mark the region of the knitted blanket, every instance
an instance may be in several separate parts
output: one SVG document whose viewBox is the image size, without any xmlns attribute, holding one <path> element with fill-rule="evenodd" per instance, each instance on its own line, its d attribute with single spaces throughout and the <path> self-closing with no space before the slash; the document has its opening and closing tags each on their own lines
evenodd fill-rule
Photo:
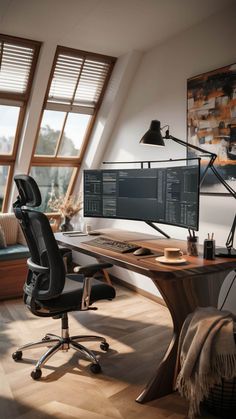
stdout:
<svg viewBox="0 0 236 419">
<path fill-rule="evenodd" d="M 236 347 L 233 332 L 233 317 L 231 313 L 226 311 L 220 311 L 212 307 L 206 307 L 204 308 L 199 308 L 188 316 L 183 325 L 180 336 L 179 345 L 179 356 L 181 369 L 176 382 L 176 387 L 182 396 L 186 397 L 190 401 L 188 417 L 193 418 L 200 413 L 200 402 L 209 395 L 210 389 L 216 384 L 221 383 L 221 378 L 230 379 L 236 376 Z"/>
</svg>

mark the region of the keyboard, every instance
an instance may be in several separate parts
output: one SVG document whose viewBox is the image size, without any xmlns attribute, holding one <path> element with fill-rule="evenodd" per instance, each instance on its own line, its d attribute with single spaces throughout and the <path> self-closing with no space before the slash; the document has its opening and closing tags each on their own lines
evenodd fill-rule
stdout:
<svg viewBox="0 0 236 419">
<path fill-rule="evenodd" d="M 116 240 L 101 236 L 98 237 L 92 240 L 85 242 L 85 243 L 90 245 L 93 246 L 99 247 L 114 251 L 115 252 L 121 253 L 125 253 L 132 252 L 139 248 L 140 246 L 134 244 Z"/>
</svg>

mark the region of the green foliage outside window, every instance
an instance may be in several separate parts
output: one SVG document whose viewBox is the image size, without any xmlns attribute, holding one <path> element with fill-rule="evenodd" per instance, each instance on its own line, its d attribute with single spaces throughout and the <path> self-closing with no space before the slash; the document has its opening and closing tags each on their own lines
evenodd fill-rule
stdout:
<svg viewBox="0 0 236 419">
<path fill-rule="evenodd" d="M 41 127 L 39 135 L 39 139 L 36 150 L 36 155 L 54 155 L 58 139 L 60 135 L 60 130 L 54 130 L 48 125 L 44 126 L 46 127 Z M 66 142 L 67 151 L 67 155 L 74 155 L 78 154 L 78 150 L 75 147 L 71 139 L 67 137 L 65 132 L 64 131 L 63 137 L 65 138 Z"/>
</svg>

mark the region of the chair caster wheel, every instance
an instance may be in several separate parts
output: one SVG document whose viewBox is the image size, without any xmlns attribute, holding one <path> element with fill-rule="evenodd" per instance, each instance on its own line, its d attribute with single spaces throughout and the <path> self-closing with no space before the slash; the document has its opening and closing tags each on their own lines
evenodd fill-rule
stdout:
<svg viewBox="0 0 236 419">
<path fill-rule="evenodd" d="M 13 353 L 12 356 L 13 360 L 17 362 L 18 361 L 22 359 L 22 351 L 17 351 Z"/>
<path fill-rule="evenodd" d="M 107 352 L 109 348 L 109 344 L 106 342 L 102 342 L 100 345 L 100 349 L 106 352 Z"/>
<path fill-rule="evenodd" d="M 42 374 L 42 373 L 41 369 L 37 368 L 31 372 L 31 377 L 35 380 L 37 380 L 41 378 Z"/>
<path fill-rule="evenodd" d="M 101 372 L 101 366 L 98 364 L 94 364 L 90 365 L 90 371 L 95 374 L 97 374 Z"/>
</svg>

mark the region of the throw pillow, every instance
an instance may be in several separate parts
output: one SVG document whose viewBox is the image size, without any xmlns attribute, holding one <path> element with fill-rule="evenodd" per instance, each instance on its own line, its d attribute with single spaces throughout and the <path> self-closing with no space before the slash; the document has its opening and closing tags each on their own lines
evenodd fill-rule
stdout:
<svg viewBox="0 0 236 419">
<path fill-rule="evenodd" d="M 19 224 L 18 228 L 17 243 L 21 244 L 22 245 L 27 246 L 27 243 L 23 233 Z"/>
<path fill-rule="evenodd" d="M 0 224 L 0 249 L 6 248 L 7 246 L 4 232 Z"/>
<path fill-rule="evenodd" d="M 0 216 L 0 225 L 1 225 L 4 232 L 7 245 L 12 245 L 17 243 L 18 223 L 18 222 L 14 214 L 15 213 L 1 213 Z"/>
</svg>

